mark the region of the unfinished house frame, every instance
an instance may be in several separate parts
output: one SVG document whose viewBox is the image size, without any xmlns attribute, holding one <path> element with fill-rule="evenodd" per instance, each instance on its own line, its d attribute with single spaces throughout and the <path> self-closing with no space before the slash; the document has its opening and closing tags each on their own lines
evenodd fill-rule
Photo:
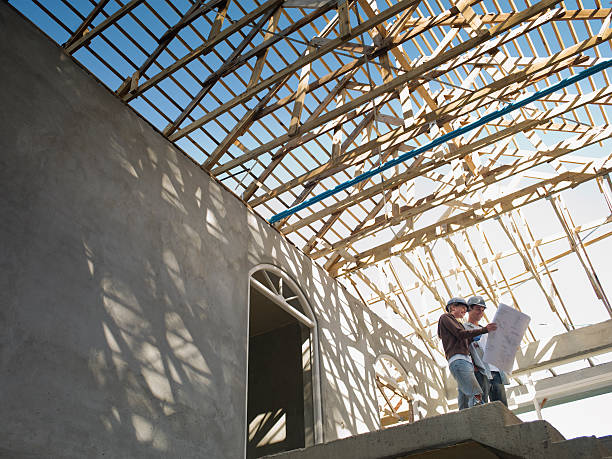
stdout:
<svg viewBox="0 0 612 459">
<path fill-rule="evenodd" d="M 487 319 L 492 320 L 497 303 L 508 303 L 532 316 L 509 391 L 510 408 L 519 412 L 607 392 L 612 388 L 612 307 L 610 254 L 612 250 L 612 144 L 610 71 L 605 69 L 418 154 L 340 190 L 334 188 L 380 166 L 590 68 L 612 60 L 612 10 L 597 0 L 320 0 L 95 0 L 9 0 L 8 4 L 32 22 L 121 101 L 130 107 L 214 180 L 266 221 L 272 219 L 275 230 L 379 317 L 424 358 L 443 368 L 446 364 L 435 327 L 449 297 L 480 295 L 488 302 Z M 403 369 L 394 357 L 381 353 L 372 365 L 382 425 L 413 421 L 435 412 L 418 389 L 417 367 Z M 288 297 L 279 277 L 271 280 L 260 261 L 262 269 L 251 276 L 251 290 L 273 299 L 319 346 L 314 313 L 291 303 L 309 303 L 294 284 Z M 312 421 L 311 443 L 319 442 L 330 429 L 319 406 Z M 455 408 L 455 389 L 447 383 L 445 410 Z M 355 426 L 335 429 L 338 437 L 356 432 Z M 294 208 L 296 212 L 275 220 L 281 212 Z M 324 193 L 318 202 L 295 208 Z M 309 403 L 321 403 L 316 389 Z M 314 372 L 319 362 L 304 363 Z"/>
</svg>

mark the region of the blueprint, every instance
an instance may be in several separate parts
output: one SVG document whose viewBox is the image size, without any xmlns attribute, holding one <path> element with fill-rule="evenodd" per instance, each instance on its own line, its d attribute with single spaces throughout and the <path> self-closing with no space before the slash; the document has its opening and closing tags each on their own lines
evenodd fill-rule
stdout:
<svg viewBox="0 0 612 459">
<path fill-rule="evenodd" d="M 490 332 L 487 341 L 483 358 L 485 362 L 492 364 L 507 373 L 511 373 L 513 366 L 516 353 L 521 343 L 522 338 L 529 324 L 530 320 L 529 316 L 507 305 L 500 303 L 497 311 L 493 320 L 498 326 L 497 330 Z"/>
</svg>

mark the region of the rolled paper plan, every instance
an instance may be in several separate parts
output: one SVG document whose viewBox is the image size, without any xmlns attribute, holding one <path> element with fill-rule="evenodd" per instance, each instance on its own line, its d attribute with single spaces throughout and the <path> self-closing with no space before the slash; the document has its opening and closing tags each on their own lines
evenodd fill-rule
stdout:
<svg viewBox="0 0 612 459">
<path fill-rule="evenodd" d="M 507 305 L 500 303 L 497 311 L 493 320 L 498 326 L 497 330 L 490 332 L 487 341 L 483 359 L 487 363 L 492 364 L 505 372 L 511 374 L 516 354 L 531 319 L 529 316 Z"/>
</svg>

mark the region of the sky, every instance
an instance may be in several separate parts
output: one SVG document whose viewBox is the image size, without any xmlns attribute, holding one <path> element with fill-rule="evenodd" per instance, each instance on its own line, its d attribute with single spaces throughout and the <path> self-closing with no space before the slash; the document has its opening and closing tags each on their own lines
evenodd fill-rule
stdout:
<svg viewBox="0 0 612 459">
<path fill-rule="evenodd" d="M 612 435 L 612 393 L 609 393 L 560 405 L 549 407 L 545 406 L 542 410 L 542 415 L 543 419 L 551 424 L 567 439 L 584 436 L 595 436 L 600 437 Z M 537 420 L 537 416 L 535 411 L 520 414 L 518 417 L 525 422 Z"/>
</svg>

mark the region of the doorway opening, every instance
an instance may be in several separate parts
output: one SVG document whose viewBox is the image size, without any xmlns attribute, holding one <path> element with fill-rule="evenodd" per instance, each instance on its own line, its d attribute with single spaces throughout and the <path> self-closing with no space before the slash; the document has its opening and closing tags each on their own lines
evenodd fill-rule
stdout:
<svg viewBox="0 0 612 459">
<path fill-rule="evenodd" d="M 249 332 L 248 357 L 246 457 L 253 458 L 312 445 L 320 441 L 321 421 L 316 322 L 309 306 L 296 284 L 278 268 L 266 265 L 253 272 L 250 278 L 249 305 Z"/>
</svg>

